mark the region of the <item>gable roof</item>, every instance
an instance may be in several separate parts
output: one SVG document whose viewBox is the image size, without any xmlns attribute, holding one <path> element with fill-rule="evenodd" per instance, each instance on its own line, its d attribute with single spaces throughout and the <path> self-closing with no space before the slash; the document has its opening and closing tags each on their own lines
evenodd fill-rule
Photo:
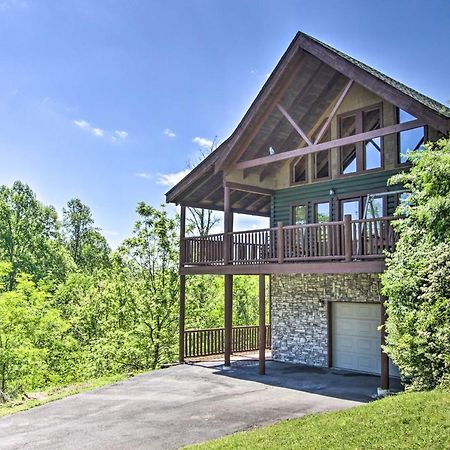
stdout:
<svg viewBox="0 0 450 450">
<path fill-rule="evenodd" d="M 435 128 L 446 133 L 449 129 L 450 108 L 428 97 L 369 66 L 330 46 L 302 32 L 298 32 L 277 65 L 240 122 L 229 138 L 198 165 L 176 185 L 166 193 L 166 201 L 197 207 L 222 210 L 223 206 L 222 172 L 224 165 L 235 161 L 237 150 L 248 147 L 248 139 L 258 120 L 268 119 L 275 102 L 273 98 L 279 98 L 283 93 L 281 87 L 291 81 L 301 57 L 308 58 L 312 57 L 322 63 L 322 72 L 325 67 L 333 70 L 344 79 L 351 79 L 374 93 L 415 116 L 426 121 Z M 232 211 L 253 214 L 270 215 L 270 199 L 263 198 L 260 203 L 256 202 L 257 209 L 248 209 L 239 202 L 239 196 L 235 196 L 235 205 L 231 205 Z M 208 202 L 203 200 L 206 194 L 211 195 L 212 191 L 218 193 Z M 256 205 L 254 200 L 251 205 Z"/>
<path fill-rule="evenodd" d="M 335 48 L 311 36 L 301 32 L 296 35 L 301 36 L 318 44 L 325 48 L 331 52 L 346 60 L 357 67 L 372 75 L 381 81 L 388 84 L 399 91 L 422 104 L 426 107 L 450 119 L 450 108 L 437 101 L 398 81 L 379 71 Z"/>
</svg>

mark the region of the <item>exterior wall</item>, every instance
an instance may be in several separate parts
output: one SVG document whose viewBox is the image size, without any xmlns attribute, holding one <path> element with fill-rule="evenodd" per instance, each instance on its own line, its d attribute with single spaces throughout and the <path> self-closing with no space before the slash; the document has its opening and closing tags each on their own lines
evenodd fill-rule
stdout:
<svg viewBox="0 0 450 450">
<path fill-rule="evenodd" d="M 387 179 L 397 171 L 382 172 L 373 172 L 353 177 L 349 180 L 345 178 L 324 181 L 290 188 L 277 191 L 273 197 L 271 220 L 272 226 L 276 226 L 277 221 L 281 221 L 285 224 L 291 223 L 291 207 L 296 204 L 311 201 L 331 201 L 332 207 L 332 220 L 338 220 L 338 202 L 340 198 L 355 193 L 364 193 L 387 191 Z M 395 205 L 393 197 L 389 195 L 388 214 L 392 214 L 395 209 Z M 332 187 L 335 191 L 336 195 L 332 198 L 329 192 Z M 393 186 L 388 189 L 395 190 L 398 188 Z M 313 212 L 309 211 L 310 220 Z"/>
<path fill-rule="evenodd" d="M 337 301 L 354 302 L 379 302 L 379 276 L 375 274 L 332 274 L 312 275 L 308 274 L 272 275 L 271 284 L 272 357 L 276 360 L 324 367 L 328 367 L 328 310 L 329 302 Z"/>
</svg>

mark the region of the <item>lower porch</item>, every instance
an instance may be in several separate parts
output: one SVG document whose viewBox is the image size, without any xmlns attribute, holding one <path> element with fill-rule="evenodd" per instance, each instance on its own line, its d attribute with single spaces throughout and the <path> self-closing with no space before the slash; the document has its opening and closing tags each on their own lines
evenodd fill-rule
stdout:
<svg viewBox="0 0 450 450">
<path fill-rule="evenodd" d="M 225 324 L 223 328 L 183 330 L 180 336 L 180 362 L 221 357 L 225 367 L 230 367 L 234 355 L 258 351 L 258 371 L 261 376 L 266 373 L 266 360 L 269 352 L 272 360 L 323 369 L 348 370 L 379 377 L 381 389 L 388 389 L 390 374 L 396 376 L 397 372 L 382 349 L 385 341 L 384 329 L 378 330 L 385 320 L 384 298 L 380 294 L 379 274 L 348 274 L 280 274 L 268 276 L 259 275 L 259 325 L 234 327 L 231 320 L 233 308 L 233 275 L 225 275 Z M 266 291 L 269 298 L 269 314 L 266 316 Z"/>
</svg>

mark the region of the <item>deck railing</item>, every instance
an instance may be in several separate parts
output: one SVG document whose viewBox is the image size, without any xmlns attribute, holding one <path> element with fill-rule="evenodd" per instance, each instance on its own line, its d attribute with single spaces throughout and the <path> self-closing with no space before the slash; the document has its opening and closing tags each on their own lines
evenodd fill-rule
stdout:
<svg viewBox="0 0 450 450">
<path fill-rule="evenodd" d="M 215 355 L 224 353 L 224 340 L 225 328 L 213 328 L 211 329 L 204 329 L 186 330 L 184 333 L 184 349 L 185 357 L 188 358 Z M 242 352 L 258 350 L 259 341 L 258 326 L 237 326 L 232 328 L 232 352 Z M 266 348 L 271 348 L 271 332 L 270 325 L 266 325 Z"/>
<path fill-rule="evenodd" d="M 187 237 L 182 239 L 181 246 L 181 263 L 186 266 L 197 265 L 224 265 L 224 254 L 227 253 L 227 264 L 255 264 L 327 261 L 347 261 L 383 258 L 385 251 L 393 251 L 397 237 L 392 225 L 393 217 L 353 220 L 347 215 L 345 220 L 333 222 L 302 225 L 283 226 L 280 222 L 277 227 L 257 230 L 233 232 L 227 234 L 229 252 L 225 252 L 224 234 L 217 234 L 200 237 Z"/>
</svg>

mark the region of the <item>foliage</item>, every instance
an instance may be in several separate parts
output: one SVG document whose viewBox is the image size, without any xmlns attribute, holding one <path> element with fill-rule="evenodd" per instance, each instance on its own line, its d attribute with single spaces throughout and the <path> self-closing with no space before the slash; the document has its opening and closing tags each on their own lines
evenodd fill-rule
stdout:
<svg viewBox="0 0 450 450">
<path fill-rule="evenodd" d="M 68 202 L 67 207 L 63 209 L 63 226 L 62 230 L 66 246 L 78 267 L 91 272 L 108 266 L 110 249 L 106 240 L 100 233 L 98 229 L 93 226 L 94 221 L 89 207 L 85 205 L 78 199 L 73 199 Z"/>
<path fill-rule="evenodd" d="M 393 184 L 403 184 L 411 193 L 406 203 L 400 206 L 398 212 L 405 217 L 398 221 L 397 228 L 401 235 L 395 251 L 387 260 L 387 271 L 382 275 L 383 292 L 389 299 L 387 304 L 388 320 L 386 326 L 388 334 L 386 351 L 400 369 L 401 373 L 411 379 L 413 388 L 432 388 L 442 383 L 449 382 L 450 364 L 450 169 L 450 141 L 443 139 L 434 144 L 428 142 L 423 150 L 410 153 L 409 158 L 413 165 L 409 172 L 396 175 L 389 181 Z"/>
<path fill-rule="evenodd" d="M 8 290 L 13 289 L 17 274 L 23 272 L 31 274 L 37 279 L 45 277 L 54 277 L 58 280 L 62 280 L 70 266 L 70 261 L 59 237 L 56 211 L 51 207 L 45 206 L 38 201 L 33 191 L 26 185 L 18 181 L 10 188 L 6 186 L 0 186 L 0 259 L 9 263 L 11 268 L 8 278 Z"/>
<path fill-rule="evenodd" d="M 450 393 L 436 390 L 431 392 L 417 392 L 405 393 L 390 397 L 364 405 L 339 411 L 308 415 L 302 418 L 289 420 L 257 429 L 239 433 L 223 438 L 188 448 L 209 449 L 303 449 L 307 450 L 340 449 L 408 450 L 413 449 L 437 450 L 447 448 L 450 441 Z"/>
<path fill-rule="evenodd" d="M 50 306 L 48 301 L 49 293 L 45 286 L 38 286 L 32 281 L 30 276 L 22 274 L 18 276 L 15 291 L 6 291 L 0 294 L 0 393 L 6 399 L 9 393 L 21 392 L 25 387 L 32 389 L 39 388 L 49 384 L 57 383 L 61 378 L 66 379 L 71 369 L 70 358 L 71 352 L 76 344 L 67 332 L 70 325 L 62 319 L 58 310 Z"/>
<path fill-rule="evenodd" d="M 25 392 L 101 377 L 153 369 L 175 360 L 178 347 L 178 256 L 179 248 L 178 235 L 179 217 L 171 218 L 163 207 L 158 209 L 144 203 L 137 206 L 138 217 L 132 234 L 115 252 L 111 252 L 104 237 L 95 225 L 90 209 L 78 199 L 70 200 L 63 212 L 62 226 L 58 221 L 54 208 L 42 205 L 28 186 L 16 181 L 11 188 L 3 186 L 0 190 L 0 401 L 18 397 Z M 186 321 L 188 327 L 208 327 L 223 326 L 223 277 L 201 276 L 188 278 Z M 257 292 L 255 282 L 235 276 L 235 324 L 257 323 Z"/>
</svg>

